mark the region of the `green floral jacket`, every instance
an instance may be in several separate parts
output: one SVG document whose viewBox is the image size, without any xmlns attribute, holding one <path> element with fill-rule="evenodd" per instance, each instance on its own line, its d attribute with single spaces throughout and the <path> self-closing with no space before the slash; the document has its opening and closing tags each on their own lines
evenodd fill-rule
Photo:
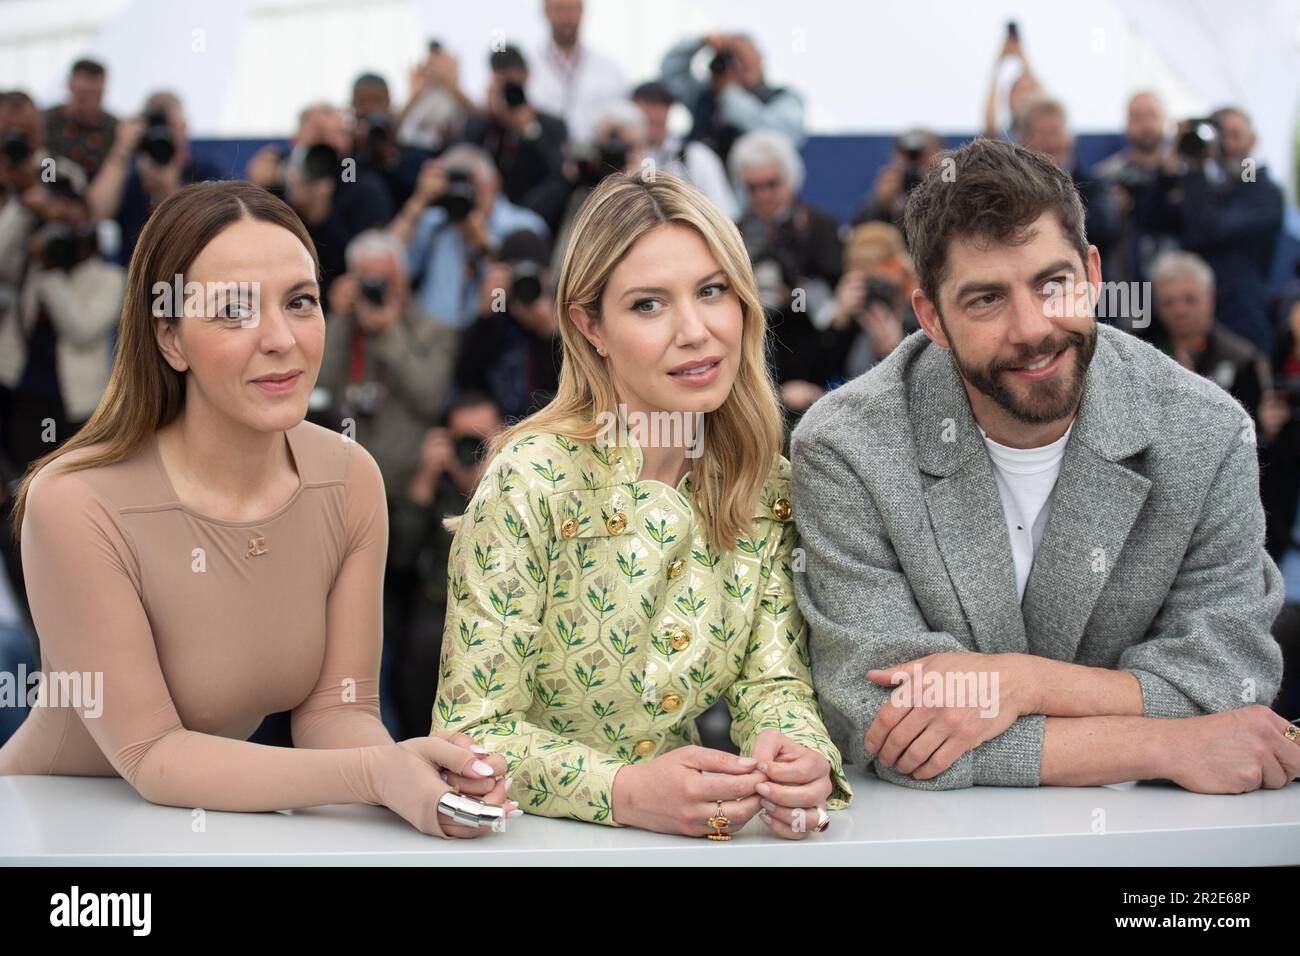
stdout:
<svg viewBox="0 0 1300 956">
<path fill-rule="evenodd" d="M 491 461 L 454 539 L 449 564 L 447 613 L 433 726 L 468 733 L 490 750 L 507 756 L 513 800 L 530 813 L 616 825 L 611 808 L 613 779 L 619 768 L 700 740 L 694 719 L 724 695 L 732 717 L 732 739 L 748 755 L 760 730 L 771 727 L 828 757 L 835 787 L 827 807 L 840 810 L 852 799 L 839 754 L 826 733 L 811 684 L 806 625 L 794 601 L 792 560 L 795 532 L 789 500 L 789 462 L 778 456 L 756 506 L 755 537 L 739 539 L 733 551 L 711 547 L 689 498 L 689 474 L 676 489 L 654 480 L 639 480 L 643 454 L 637 445 L 579 444 L 563 436 L 541 433 L 525 436 Z"/>
</svg>

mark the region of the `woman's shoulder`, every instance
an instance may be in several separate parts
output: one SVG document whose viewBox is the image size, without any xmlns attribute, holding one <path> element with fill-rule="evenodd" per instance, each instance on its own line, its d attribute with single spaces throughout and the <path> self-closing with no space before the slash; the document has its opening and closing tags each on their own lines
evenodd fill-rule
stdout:
<svg viewBox="0 0 1300 956">
<path fill-rule="evenodd" d="M 28 486 L 26 506 L 29 510 L 38 501 L 47 507 L 76 508 L 94 505 L 115 513 L 121 509 L 156 505 L 167 498 L 165 486 L 158 472 L 150 438 L 134 451 L 117 461 L 97 462 L 98 457 L 109 451 L 109 442 L 98 442 L 67 450 L 42 466 L 33 476 Z"/>
<path fill-rule="evenodd" d="M 494 477 L 500 482 L 511 478 L 511 485 L 551 494 L 575 488 L 590 487 L 605 480 L 616 462 L 616 449 L 602 442 L 593 442 L 554 432 L 526 431 L 515 437 L 500 449 L 489 462 L 484 475 L 484 481 Z"/>
</svg>

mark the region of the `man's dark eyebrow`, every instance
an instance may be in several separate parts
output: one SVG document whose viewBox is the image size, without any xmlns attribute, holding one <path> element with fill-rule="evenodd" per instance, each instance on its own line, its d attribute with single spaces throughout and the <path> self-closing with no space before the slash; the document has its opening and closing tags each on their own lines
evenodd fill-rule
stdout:
<svg viewBox="0 0 1300 956">
<path fill-rule="evenodd" d="M 1032 280 L 1032 284 L 1036 286 L 1054 275 L 1064 272 L 1068 272 L 1073 276 L 1076 272 L 1076 267 L 1069 259 L 1062 259 L 1054 262 L 1043 269 L 1036 273 Z"/>
<path fill-rule="evenodd" d="M 979 292 L 985 293 L 992 292 L 1005 292 L 1008 287 L 1005 283 L 976 281 L 964 283 L 954 292 L 954 301 L 960 301 L 972 293 Z"/>
<path fill-rule="evenodd" d="M 976 281 L 966 283 L 959 287 L 954 294 L 954 301 L 960 301 L 972 293 L 1004 292 L 1008 289 L 1005 283 Z M 1031 280 L 1031 284 L 1036 286 L 1047 279 L 1063 272 L 1067 272 L 1073 275 L 1077 272 L 1075 265 L 1068 260 L 1063 258 L 1052 263 L 1038 272 Z"/>
<path fill-rule="evenodd" d="M 623 292 L 620 296 L 620 299 L 634 293 L 667 294 L 669 290 L 659 287 L 631 287 Z M 696 286 L 702 285 L 719 276 L 725 276 L 724 270 L 718 269 L 708 275 L 697 281 Z"/>
</svg>

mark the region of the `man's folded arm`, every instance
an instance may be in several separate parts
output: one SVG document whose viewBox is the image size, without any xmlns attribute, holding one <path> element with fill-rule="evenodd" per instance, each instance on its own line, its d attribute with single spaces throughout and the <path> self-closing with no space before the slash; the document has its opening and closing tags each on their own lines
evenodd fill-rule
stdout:
<svg viewBox="0 0 1300 956">
<path fill-rule="evenodd" d="M 1202 513 L 1176 577 L 1146 638 L 1123 651 L 1117 667 L 1133 674 L 1141 686 L 1145 717 L 1179 718 L 1234 709 L 1254 703 L 1271 704 L 1281 685 L 1282 661 L 1280 648 L 1270 631 L 1285 598 L 1281 574 L 1264 549 L 1264 515 L 1259 492 L 1258 466 L 1248 420 L 1243 410 L 1243 433 L 1234 437 L 1201 507 Z"/>
<path fill-rule="evenodd" d="M 932 631 L 923 616 L 869 491 L 846 461 L 825 443 L 796 434 L 792 447 L 792 492 L 804 563 L 795 580 L 796 596 L 809 625 L 814 684 L 831 733 L 845 757 L 865 770 L 876 758 L 864 748 L 865 735 L 880 707 L 888 701 L 891 690 L 869 681 L 868 670 L 893 666 L 933 653 L 975 651 L 950 633 Z M 918 780 L 877 764 L 875 771 L 882 779 L 915 789 L 942 790 L 978 785 L 1031 786 L 1038 785 L 1045 718 L 1039 714 L 1018 718 L 1007 731 L 962 755 L 949 769 L 928 780 Z"/>
</svg>

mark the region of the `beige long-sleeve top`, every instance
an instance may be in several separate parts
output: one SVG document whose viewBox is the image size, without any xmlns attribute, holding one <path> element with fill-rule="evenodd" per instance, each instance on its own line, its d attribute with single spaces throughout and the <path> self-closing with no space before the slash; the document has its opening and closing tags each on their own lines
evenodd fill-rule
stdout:
<svg viewBox="0 0 1300 956">
<path fill-rule="evenodd" d="M 152 803 L 213 809 L 255 811 L 350 802 L 378 803 L 368 770 L 376 746 L 392 743 L 379 718 L 378 680 L 381 646 L 381 590 L 388 531 L 382 478 L 369 452 L 338 434 L 305 421 L 285 433 L 301 484 L 287 503 L 257 522 L 230 522 L 201 515 L 179 501 L 158 455 L 156 436 L 126 461 L 72 472 L 44 468 L 31 484 L 22 533 L 22 558 L 44 674 L 82 674 L 83 687 L 93 688 L 100 673 L 101 700 L 68 700 L 71 680 L 45 682 L 46 703 L 36 707 L 0 752 L 0 773 L 119 774 Z M 246 742 L 266 714 L 291 709 L 294 749 Z"/>
</svg>

